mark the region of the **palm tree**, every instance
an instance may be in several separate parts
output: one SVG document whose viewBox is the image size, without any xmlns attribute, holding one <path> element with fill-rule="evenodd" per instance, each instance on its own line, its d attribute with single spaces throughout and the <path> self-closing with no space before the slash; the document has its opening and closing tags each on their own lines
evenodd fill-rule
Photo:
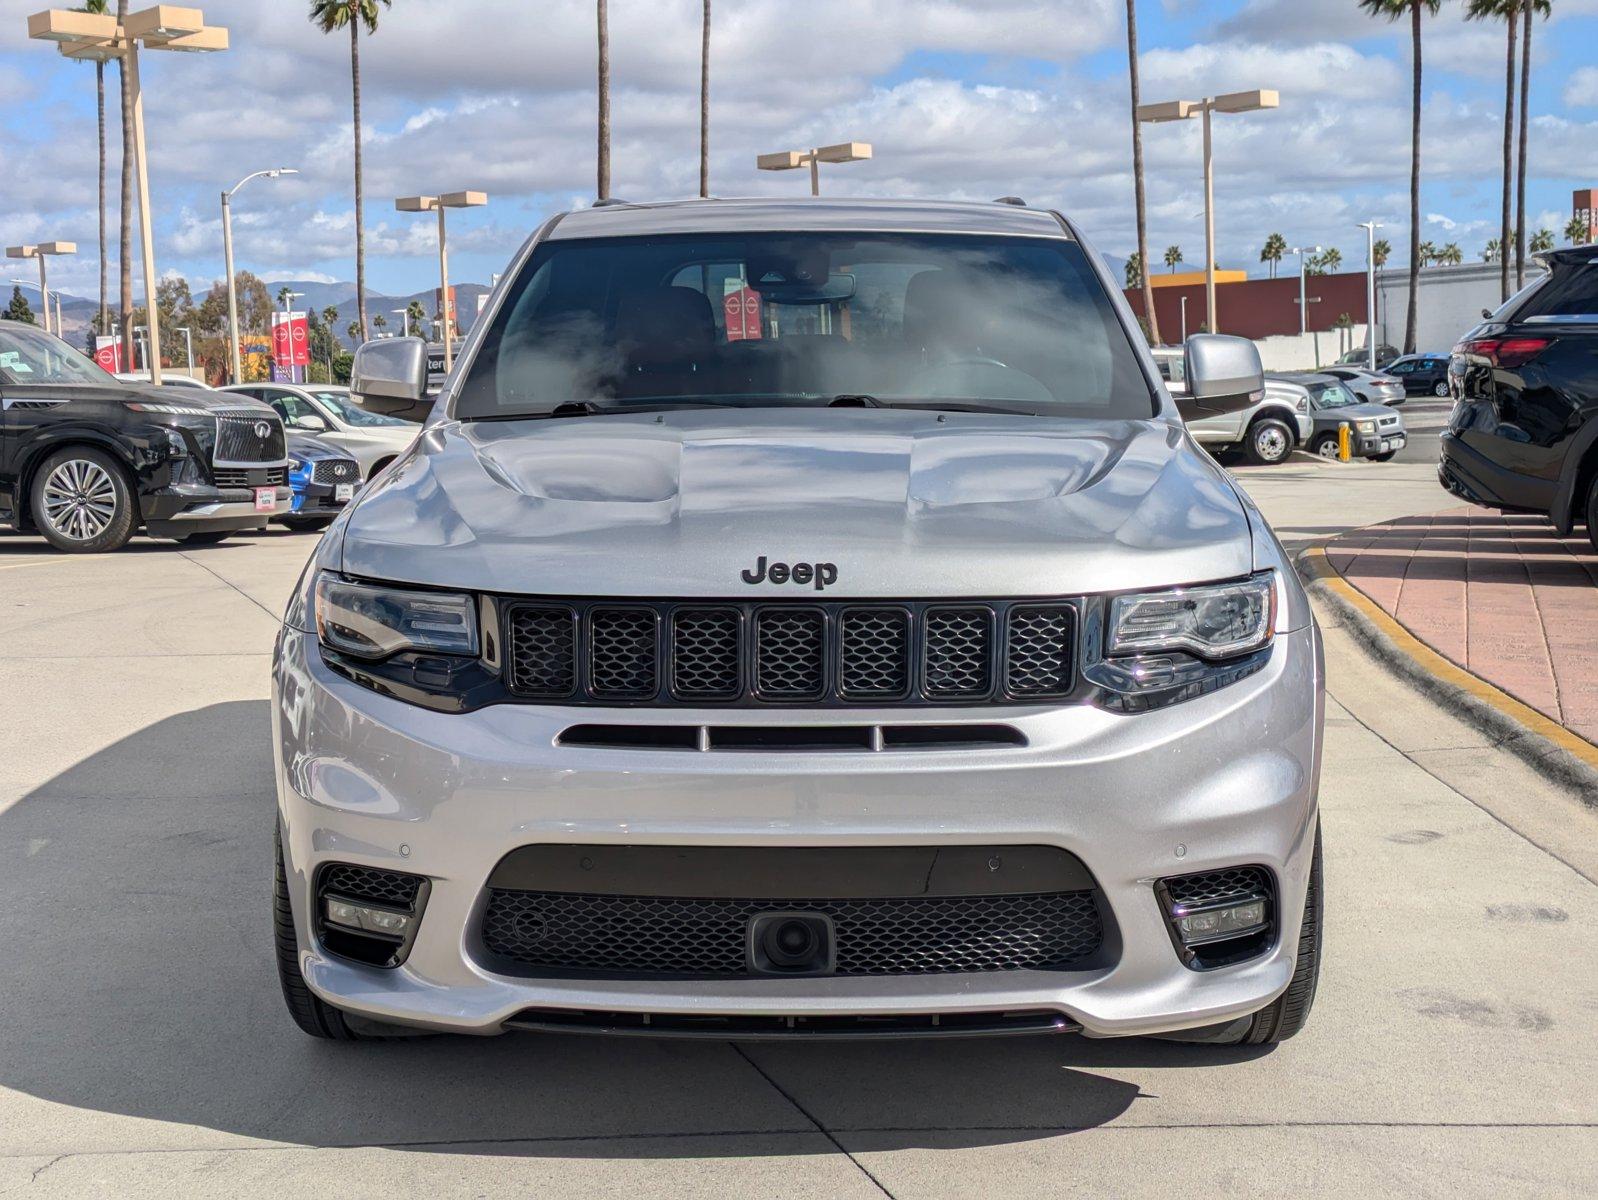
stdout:
<svg viewBox="0 0 1598 1200">
<path fill-rule="evenodd" d="M 379 4 L 386 8 L 391 6 L 392 0 L 311 0 L 310 18 L 325 34 L 348 28 L 350 38 L 353 126 L 356 255 L 357 318 L 364 341 L 367 324 L 364 267 L 363 171 L 359 31 L 363 25 L 368 35 L 375 33 L 379 17 Z"/>
<path fill-rule="evenodd" d="M 1183 262 L 1182 251 L 1178 245 L 1170 245 L 1164 252 L 1163 260 L 1170 272 L 1174 273 L 1176 266 Z"/>
<path fill-rule="evenodd" d="M 1143 304 L 1149 343 L 1159 345 L 1160 339 L 1152 285 L 1143 266 L 1149 261 L 1146 228 L 1146 202 L 1141 134 L 1141 126 L 1136 114 L 1140 101 L 1140 80 L 1138 62 L 1136 15 L 1136 0 L 1126 0 L 1127 13 L 1128 59 L 1132 115 L 1132 138 L 1137 248 L 1136 252 L 1143 293 Z"/>
<path fill-rule="evenodd" d="M 1520 15 L 1520 0 L 1468 0 L 1466 18 L 1476 20 L 1503 18 L 1506 26 L 1506 75 L 1502 164 L 1502 192 L 1500 245 L 1509 244 L 1511 237 L 1514 127 L 1516 64 L 1515 52 Z M 1507 299 L 1510 293 L 1508 257 L 1495 260 L 1500 262 L 1501 299 Z M 1496 261 L 1485 256 L 1484 261 Z"/>
<path fill-rule="evenodd" d="M 1436 260 L 1439 265 L 1457 265 L 1463 261 L 1463 253 L 1457 242 L 1449 242 L 1436 253 Z"/>
<path fill-rule="evenodd" d="M 1342 264 L 1342 254 L 1336 247 L 1328 247 L 1318 258 L 1318 263 L 1322 273 L 1336 272 Z"/>
<path fill-rule="evenodd" d="M 1532 237 L 1529 244 L 1529 251 L 1534 254 L 1550 251 L 1555 248 L 1555 239 L 1552 231 L 1545 229 L 1540 229 Z"/>
<path fill-rule="evenodd" d="M 1404 353 L 1414 353 L 1416 348 L 1417 306 L 1421 260 L 1419 247 L 1422 66 L 1422 11 L 1436 15 L 1442 0 L 1359 0 L 1360 7 L 1370 14 L 1394 21 L 1406 15 L 1410 17 L 1412 48 L 1412 139 L 1410 193 L 1410 263 Z"/>
<path fill-rule="evenodd" d="M 406 312 L 407 322 L 416 332 L 416 336 L 425 336 L 423 328 L 426 317 L 425 309 L 420 301 L 412 300 L 407 306 Z"/>
<path fill-rule="evenodd" d="M 709 67 L 711 12 L 711 0 L 703 0 L 700 97 L 700 197 L 709 197 L 709 167 L 708 154 L 709 118 Z"/>
<path fill-rule="evenodd" d="M 276 296 L 278 307 L 283 310 L 287 311 L 291 300 L 294 294 L 291 288 L 285 285 L 278 292 Z"/>
<path fill-rule="evenodd" d="M 1531 69 L 1531 42 L 1534 13 L 1540 12 L 1545 18 L 1551 11 L 1549 0 L 1524 0 L 1522 16 L 1523 25 L 1518 140 L 1516 228 L 1516 289 L 1524 286 L 1525 273 L 1524 264 L 1525 250 L 1526 204 L 1525 200 L 1529 114 L 1529 88 Z"/>
<path fill-rule="evenodd" d="M 1277 275 L 1278 266 L 1282 258 L 1289 248 L 1285 239 L 1280 233 L 1274 232 L 1269 234 L 1260 253 L 1260 261 L 1269 264 L 1270 277 L 1274 279 Z"/>
<path fill-rule="evenodd" d="M 106 231 L 106 173 L 107 165 L 105 109 L 105 62 L 97 59 L 95 65 L 98 144 L 98 235 L 99 303 L 96 331 L 103 334 L 109 329 L 107 288 L 108 258 Z M 108 10 L 107 0 L 87 0 L 76 11 L 104 16 Z"/>
<path fill-rule="evenodd" d="M 1502 240 L 1495 238 L 1489 240 L 1483 248 L 1481 257 L 1484 263 L 1500 262 Z M 1505 262 L 1504 283 L 1507 287 L 1507 262 Z"/>
<path fill-rule="evenodd" d="M 1580 245 L 1586 243 L 1589 230 L 1587 221 L 1579 216 L 1572 216 L 1563 231 L 1566 241 L 1573 245 Z"/>
<path fill-rule="evenodd" d="M 387 322 L 386 318 L 381 312 L 372 317 L 372 325 L 379 333 L 386 328 Z"/>
<path fill-rule="evenodd" d="M 346 328 L 346 332 L 354 344 L 358 345 L 362 343 L 365 337 L 364 332 L 359 321 L 352 321 Z"/>
<path fill-rule="evenodd" d="M 610 195 L 610 73 L 607 0 L 596 0 L 596 13 L 598 48 L 597 113 L 597 199 L 607 199 Z"/>
<path fill-rule="evenodd" d="M 1434 244 L 1429 241 L 1422 242 L 1418 249 L 1418 255 L 1421 263 L 1425 265 L 1430 265 L 1437 257 L 1437 250 Z"/>
<path fill-rule="evenodd" d="M 1385 239 L 1377 239 L 1372 246 L 1374 265 L 1378 270 L 1385 267 L 1391 253 L 1391 244 Z"/>
</svg>

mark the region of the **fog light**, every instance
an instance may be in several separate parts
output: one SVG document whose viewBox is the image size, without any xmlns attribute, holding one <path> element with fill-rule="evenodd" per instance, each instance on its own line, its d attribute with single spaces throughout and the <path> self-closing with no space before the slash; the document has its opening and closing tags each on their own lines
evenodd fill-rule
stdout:
<svg viewBox="0 0 1598 1200">
<path fill-rule="evenodd" d="M 1175 911 L 1177 932 L 1185 945 L 1192 945 L 1242 935 L 1263 928 L 1266 924 L 1266 900 L 1257 897 L 1246 902 L 1186 912 L 1179 908 Z"/>
<path fill-rule="evenodd" d="M 403 938 L 407 935 L 413 918 L 407 914 L 373 906 L 363 905 L 329 896 L 325 901 L 326 920 L 331 924 L 368 933 L 376 933 L 392 937 Z"/>
</svg>

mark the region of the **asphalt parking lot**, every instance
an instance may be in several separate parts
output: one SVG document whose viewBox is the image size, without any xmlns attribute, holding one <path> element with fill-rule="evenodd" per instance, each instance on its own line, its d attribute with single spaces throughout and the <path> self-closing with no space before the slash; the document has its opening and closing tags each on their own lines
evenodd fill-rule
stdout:
<svg viewBox="0 0 1598 1200">
<path fill-rule="evenodd" d="M 38 539 L 0 539 L 0 686 L 8 728 L 0 769 L 0 933 L 0 1193 L 43 1196 L 334 1195 L 759 1196 L 1592 1195 L 1598 1175 L 1598 817 L 1382 671 L 1337 626 L 1326 629 L 1330 691 L 1323 790 L 1329 940 L 1319 1000 L 1306 1033 L 1273 1051 L 1063 1038 L 772 1047 L 551 1037 L 425 1038 L 382 1044 L 317 1044 L 295 1030 L 283 1009 L 270 957 L 268 903 L 272 818 L 266 675 L 279 609 L 315 538 L 276 531 L 195 550 L 139 540 L 120 555 L 72 558 L 48 554 Z M 1238 474 L 1293 547 L 1352 525 L 1450 506 L 1425 462 L 1302 464 Z"/>
</svg>

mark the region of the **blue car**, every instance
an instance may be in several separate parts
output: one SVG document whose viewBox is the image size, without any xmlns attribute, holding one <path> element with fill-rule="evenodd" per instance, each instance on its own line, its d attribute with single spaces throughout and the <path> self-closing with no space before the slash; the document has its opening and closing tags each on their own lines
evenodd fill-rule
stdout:
<svg viewBox="0 0 1598 1200">
<path fill-rule="evenodd" d="M 306 435 L 290 434 L 287 440 L 289 467 L 288 479 L 292 492 L 292 508 L 274 520 L 295 530 L 325 528 L 352 498 L 361 481 L 360 465 L 354 458 L 327 443 Z"/>
</svg>

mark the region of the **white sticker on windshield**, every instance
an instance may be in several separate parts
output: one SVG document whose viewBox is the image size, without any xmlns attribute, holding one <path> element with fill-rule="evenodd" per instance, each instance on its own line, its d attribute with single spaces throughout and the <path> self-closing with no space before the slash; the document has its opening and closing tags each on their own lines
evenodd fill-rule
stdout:
<svg viewBox="0 0 1598 1200">
<path fill-rule="evenodd" d="M 19 352 L 15 351 L 0 351 L 0 368 L 16 374 L 32 374 L 33 368 L 23 360 Z"/>
</svg>

